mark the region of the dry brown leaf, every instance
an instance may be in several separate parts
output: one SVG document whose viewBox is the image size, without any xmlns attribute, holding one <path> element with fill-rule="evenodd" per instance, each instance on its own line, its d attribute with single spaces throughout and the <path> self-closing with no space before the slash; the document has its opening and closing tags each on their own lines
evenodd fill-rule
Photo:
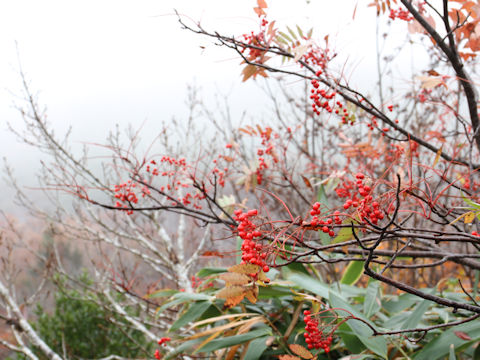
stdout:
<svg viewBox="0 0 480 360">
<path fill-rule="evenodd" d="M 232 272 L 242 274 L 247 274 L 247 275 L 259 272 L 260 268 L 260 266 L 252 264 L 238 264 L 228 268 L 228 272 Z"/>
<path fill-rule="evenodd" d="M 227 309 L 231 308 L 237 305 L 244 299 L 245 295 L 245 293 L 243 293 L 236 296 L 229 297 L 225 300 L 224 305 L 224 307 Z"/>
<path fill-rule="evenodd" d="M 242 81 L 244 82 L 250 78 L 251 77 L 255 75 L 258 70 L 258 69 L 256 66 L 249 64 L 242 70 L 243 77 Z"/>
<path fill-rule="evenodd" d="M 442 85 L 446 87 L 444 88 L 448 88 L 447 86 L 441 77 L 423 76 L 417 76 L 416 79 L 421 81 L 421 88 L 424 89 L 432 89 L 436 87 Z"/>
<path fill-rule="evenodd" d="M 251 280 L 251 278 L 246 275 L 238 273 L 230 272 L 228 273 L 223 273 L 219 275 L 219 279 L 220 279 L 226 282 L 227 287 L 231 285 L 244 285 L 248 284 Z"/>
<path fill-rule="evenodd" d="M 245 294 L 245 295 L 250 302 L 254 304 L 255 303 L 256 303 L 258 296 L 258 291 L 259 291 L 257 286 L 254 286 L 254 287 L 247 290 Z"/>
<path fill-rule="evenodd" d="M 216 298 L 223 299 L 227 299 L 232 297 L 236 297 L 240 295 L 244 296 L 243 295 L 245 291 L 246 291 L 244 287 L 240 286 L 228 286 L 230 287 L 226 287 L 221 290 L 216 294 Z"/>
</svg>

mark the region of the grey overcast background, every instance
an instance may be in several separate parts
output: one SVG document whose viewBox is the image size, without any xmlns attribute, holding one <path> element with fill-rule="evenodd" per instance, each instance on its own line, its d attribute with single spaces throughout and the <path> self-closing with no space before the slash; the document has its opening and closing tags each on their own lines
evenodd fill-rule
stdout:
<svg viewBox="0 0 480 360">
<path fill-rule="evenodd" d="M 185 113 L 184 106 L 187 84 L 195 83 L 202 88 L 202 96 L 208 100 L 218 91 L 230 94 L 234 111 L 262 111 L 262 92 L 254 81 L 241 83 L 239 60 L 232 52 L 213 45 L 212 40 L 181 29 L 173 9 L 194 21 L 200 21 L 204 28 L 230 35 L 238 35 L 258 28 L 258 21 L 252 9 L 256 4 L 256 0 L 84 0 L 80 1 L 62 0 L 0 0 L 0 154 L 12 164 L 22 184 L 34 186 L 33 174 L 42 155 L 16 141 L 7 130 L 7 121 L 20 130 L 22 126 L 20 115 L 12 106 L 16 101 L 15 94 L 20 94 L 21 80 L 18 71 L 17 48 L 20 61 L 33 90 L 39 93 L 40 104 L 47 106 L 49 119 L 59 135 L 72 125 L 71 140 L 75 142 L 101 142 L 117 123 L 123 129 L 130 123 L 137 127 L 145 120 L 147 128 L 155 130 L 155 125 L 174 116 L 180 120 Z M 321 39 L 329 33 L 331 43 L 340 54 L 348 54 L 345 59 L 351 72 L 351 79 L 364 88 L 375 86 L 375 11 L 363 0 L 310 0 L 269 0 L 268 18 L 277 20 L 279 26 L 300 24 L 304 29 L 314 26 L 314 37 Z M 10 190 L 3 188 L 3 194 L 0 198 L 0 210 L 12 211 Z M 352 22 L 353 10 L 358 1 L 358 8 Z M 405 61 L 410 63 L 410 56 L 406 54 Z"/>
</svg>

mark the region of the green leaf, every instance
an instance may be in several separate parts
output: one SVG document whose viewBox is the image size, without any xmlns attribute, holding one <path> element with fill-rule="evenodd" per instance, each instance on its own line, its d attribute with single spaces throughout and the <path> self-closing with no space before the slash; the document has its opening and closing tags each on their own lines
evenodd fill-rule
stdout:
<svg viewBox="0 0 480 360">
<path fill-rule="evenodd" d="M 382 307 L 387 311 L 390 313 L 398 313 L 410 307 L 418 301 L 418 297 L 415 296 L 411 294 L 406 293 L 399 296 L 384 302 L 382 302 Z"/>
<path fill-rule="evenodd" d="M 302 38 L 303 40 L 304 36 L 302 29 L 297 25 L 296 24 L 297 31 L 301 38 Z"/>
<path fill-rule="evenodd" d="M 292 282 L 303 290 L 307 290 L 311 292 L 324 298 L 328 298 L 329 292 L 330 291 L 329 286 L 318 281 L 310 276 L 307 276 L 303 274 L 296 273 L 287 274 L 287 279 Z"/>
<path fill-rule="evenodd" d="M 341 284 L 353 285 L 354 284 L 360 279 L 363 273 L 364 267 L 364 261 L 351 261 L 347 267 L 345 269 L 342 277 L 340 281 Z"/>
<path fill-rule="evenodd" d="M 420 351 L 414 356 L 414 360 L 434 360 L 447 357 L 450 351 L 450 345 L 453 345 L 457 351 L 461 351 L 471 346 L 480 340 L 480 321 L 475 321 L 453 327 L 446 330 L 440 335 L 436 337 L 431 341 Z M 464 340 L 458 337 L 455 333 L 460 331 L 467 334 L 473 340 Z"/>
<path fill-rule="evenodd" d="M 311 276 L 304 264 L 296 262 L 292 262 L 294 263 L 291 263 L 285 267 L 282 268 L 286 269 L 291 270 L 291 271 L 305 274 L 306 275 Z"/>
<path fill-rule="evenodd" d="M 384 337 L 372 337 L 372 330 L 364 323 L 354 319 L 352 319 L 347 322 L 349 327 L 351 328 L 353 332 L 366 347 L 378 355 L 386 359 L 388 357 L 387 352 L 387 345 Z M 363 315 L 337 295 L 330 291 L 329 298 L 329 302 L 332 307 L 345 310 L 357 318 L 368 321 Z M 349 315 L 346 311 L 336 310 L 339 315 L 345 317 Z"/>
<path fill-rule="evenodd" d="M 260 358 L 262 354 L 267 348 L 267 341 L 270 337 L 266 336 L 251 341 L 248 347 L 247 351 L 243 360 L 256 360 Z"/>
<path fill-rule="evenodd" d="M 172 325 L 169 330 L 169 332 L 175 331 L 186 325 L 191 322 L 196 320 L 213 304 L 209 301 L 201 301 L 192 304 L 186 312 L 176 321 Z"/>
<path fill-rule="evenodd" d="M 420 322 L 423 316 L 430 306 L 434 304 L 432 301 L 428 300 L 423 300 L 417 305 L 411 315 L 406 319 L 401 328 L 404 329 L 415 328 Z M 429 290 L 425 292 L 431 293 L 435 290 Z"/>
<path fill-rule="evenodd" d="M 473 360 L 480 360 L 480 343 L 477 343 L 473 356 Z"/>
<path fill-rule="evenodd" d="M 205 277 L 216 274 L 227 272 L 227 269 L 225 268 L 203 268 L 197 272 L 197 276 L 200 277 Z"/>
<path fill-rule="evenodd" d="M 290 42 L 293 42 L 291 38 L 288 35 L 281 31 L 278 31 L 278 34 L 282 36 L 285 39 Z"/>
<path fill-rule="evenodd" d="M 154 298 L 165 297 L 169 297 L 179 292 L 178 290 L 168 289 L 163 289 L 154 292 L 148 295 L 147 294 L 147 298 Z"/>
<path fill-rule="evenodd" d="M 307 39 L 310 39 L 312 36 L 313 32 L 313 28 L 312 28 L 308 31 L 307 35 Z"/>
<path fill-rule="evenodd" d="M 464 201 L 471 206 L 476 209 L 480 210 L 480 204 L 479 204 L 464 196 L 462 196 Z"/>
<path fill-rule="evenodd" d="M 361 342 L 359 338 L 355 335 L 347 323 L 341 324 L 336 332 L 337 336 L 338 334 L 351 354 L 356 354 L 360 353 L 366 349 L 365 345 Z"/>
<path fill-rule="evenodd" d="M 456 360 L 455 352 L 455 348 L 453 344 L 450 345 L 449 354 L 449 360 Z"/>
<path fill-rule="evenodd" d="M 336 237 L 332 240 L 332 243 L 338 243 L 346 241 L 353 239 L 352 227 L 342 227 L 338 232 Z M 343 221 L 342 225 L 348 225 L 352 224 L 353 221 L 351 219 L 347 219 Z"/>
<path fill-rule="evenodd" d="M 366 317 L 369 318 L 378 312 L 381 308 L 381 303 L 379 298 L 380 288 L 380 281 L 371 281 L 366 289 L 366 293 L 364 303 L 364 307 L 363 311 Z"/>
<path fill-rule="evenodd" d="M 298 39 L 295 33 L 292 29 L 287 26 L 287 29 L 290 34 L 291 35 L 293 39 L 297 40 Z"/>
<path fill-rule="evenodd" d="M 202 347 L 195 350 L 195 353 L 203 352 L 207 353 L 223 348 L 229 347 L 243 343 L 249 341 L 253 339 L 267 335 L 271 335 L 271 329 L 268 327 L 263 327 L 263 328 L 255 330 L 249 332 L 244 334 L 225 337 L 219 339 L 215 339 L 209 342 Z"/>
<path fill-rule="evenodd" d="M 259 287 L 259 293 L 258 298 L 261 299 L 280 298 L 278 297 L 292 296 L 294 295 L 290 289 L 289 287 L 285 286 L 286 287 L 272 285 L 270 286 L 263 287 Z"/>
<path fill-rule="evenodd" d="M 176 358 L 178 359 L 177 355 L 181 354 L 191 349 L 195 345 L 199 343 L 205 339 L 203 338 L 198 338 L 200 339 L 195 339 L 187 341 L 183 343 L 179 346 L 167 354 L 166 355 L 164 359 L 167 360 Z"/>
<path fill-rule="evenodd" d="M 215 297 L 199 293 L 188 293 L 180 292 L 171 297 L 171 300 L 162 305 L 158 310 L 157 308 L 157 314 L 161 313 L 168 308 L 177 305 L 193 300 L 195 301 L 208 300 L 214 301 L 212 300 L 216 298 Z"/>
<path fill-rule="evenodd" d="M 321 205 L 321 210 L 323 211 L 324 209 L 329 210 L 329 207 L 327 195 L 325 191 L 325 188 L 323 184 L 321 184 L 319 188 L 317 196 L 317 200 Z"/>
</svg>

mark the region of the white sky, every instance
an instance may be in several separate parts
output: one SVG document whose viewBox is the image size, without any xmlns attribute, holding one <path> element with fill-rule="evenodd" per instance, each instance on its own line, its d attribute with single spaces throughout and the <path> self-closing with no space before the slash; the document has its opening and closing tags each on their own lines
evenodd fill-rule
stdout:
<svg viewBox="0 0 480 360">
<path fill-rule="evenodd" d="M 169 120 L 173 115 L 182 118 L 187 84 L 195 82 L 203 88 L 203 95 L 208 98 L 217 88 L 230 94 L 235 101 L 232 106 L 240 111 L 247 107 L 261 109 L 262 103 L 261 92 L 253 81 L 241 83 L 239 60 L 231 51 L 213 45 L 212 40 L 182 30 L 173 13 L 173 8 L 201 23 L 207 30 L 216 30 L 227 35 L 237 35 L 257 29 L 257 19 L 251 8 L 257 3 L 253 0 L 81 0 L 17 0 L 0 2 L 0 156 L 5 157 L 15 166 L 20 177 L 29 176 L 31 168 L 38 159 L 38 155 L 16 142 L 6 130 L 6 121 L 18 127 L 20 116 L 11 106 L 21 84 L 17 69 L 16 41 L 23 68 L 35 91 L 39 92 L 41 104 L 47 105 L 49 119 L 60 133 L 73 126 L 72 141 L 102 141 L 117 122 L 123 128 L 130 123 L 137 125 L 146 120 L 152 130 L 162 120 Z M 375 10 L 366 7 L 367 1 L 359 0 L 355 21 L 351 21 L 356 0 L 311 0 L 310 4 L 301 0 L 269 0 L 269 18 L 291 26 L 299 23 L 305 30 L 314 25 L 314 33 L 320 40 L 328 33 L 338 52 L 350 53 L 349 62 L 357 66 L 360 81 L 366 79 L 374 85 L 371 74 L 374 67 L 375 31 Z M 0 207 L 8 206 L 4 199 Z"/>
</svg>

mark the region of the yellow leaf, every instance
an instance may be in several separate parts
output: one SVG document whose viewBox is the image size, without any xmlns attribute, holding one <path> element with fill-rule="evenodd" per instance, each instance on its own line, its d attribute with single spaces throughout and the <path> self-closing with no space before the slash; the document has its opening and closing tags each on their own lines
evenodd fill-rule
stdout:
<svg viewBox="0 0 480 360">
<path fill-rule="evenodd" d="M 435 167 L 439 160 L 442 152 L 443 150 L 443 146 L 437 151 L 436 155 L 433 165 L 433 167 Z"/>
<path fill-rule="evenodd" d="M 215 327 L 216 328 L 211 328 L 186 338 L 183 340 L 190 340 L 202 337 L 210 334 L 215 333 L 240 326 L 246 323 L 250 322 L 254 319 L 259 319 L 263 318 L 260 316 L 259 316 L 252 318 L 239 321 L 230 322 L 230 323 Z"/>
<path fill-rule="evenodd" d="M 469 212 L 467 212 L 464 217 L 464 222 L 465 224 L 472 223 L 472 222 L 475 218 L 475 213 L 471 211 Z"/>
<path fill-rule="evenodd" d="M 206 339 L 198 346 L 194 352 L 195 353 L 212 340 L 214 339 L 223 333 L 223 331 L 219 331 L 215 333 L 214 333 Z"/>
<path fill-rule="evenodd" d="M 222 315 L 215 317 L 199 321 L 191 325 L 189 329 L 192 329 L 198 326 L 204 325 L 206 324 L 229 319 L 238 317 L 242 317 L 256 315 L 258 314 L 254 313 L 237 313 L 239 314 L 234 314 Z"/>
</svg>

